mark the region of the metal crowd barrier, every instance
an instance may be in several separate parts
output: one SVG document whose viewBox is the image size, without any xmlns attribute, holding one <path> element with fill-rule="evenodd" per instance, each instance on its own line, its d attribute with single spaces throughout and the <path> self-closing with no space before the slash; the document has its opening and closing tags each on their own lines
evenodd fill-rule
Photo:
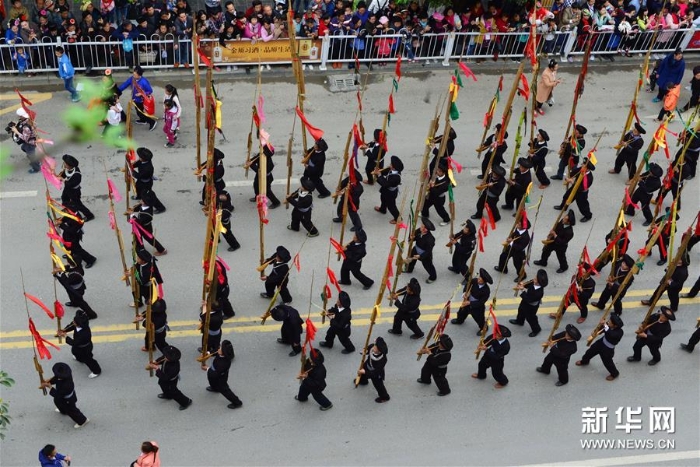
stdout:
<svg viewBox="0 0 700 467">
<path fill-rule="evenodd" d="M 338 63 L 353 67 L 356 62 L 379 65 L 397 60 L 400 55 L 406 61 L 439 62 L 448 67 L 452 60 L 521 59 L 529 35 L 525 32 L 491 33 L 450 33 L 415 36 L 403 29 L 399 31 L 388 30 L 385 34 L 372 36 L 332 35 L 321 38 L 321 49 L 316 59 L 304 59 L 304 63 L 318 65 L 320 70 L 325 70 L 329 64 Z M 56 72 L 57 61 L 54 52 L 55 46 L 62 45 L 66 50 L 76 70 L 130 69 L 136 65 L 156 70 L 171 69 L 177 63 L 192 64 L 191 40 L 179 41 L 172 33 L 161 37 L 154 35 L 150 37 L 140 36 L 133 40 L 132 47 L 120 40 L 98 36 L 90 40 L 86 38 L 76 42 L 54 42 L 48 36 L 37 42 L 8 44 L 0 39 L 0 74 L 18 73 L 17 62 L 13 57 L 21 46 L 29 56 L 29 65 L 23 73 Z M 595 56 L 623 53 L 636 54 L 645 53 L 649 46 L 653 32 L 647 31 L 629 35 L 622 35 L 613 30 L 594 32 L 592 51 Z M 549 36 L 539 35 L 539 53 L 551 56 L 569 57 L 583 54 L 589 36 L 577 35 L 575 31 L 560 31 Z M 653 53 L 666 53 L 678 47 L 686 48 L 695 33 L 694 29 L 663 30 L 659 35 Z M 266 61 L 263 57 L 259 63 L 273 65 L 291 64 L 291 60 L 278 59 Z M 246 63 L 217 63 L 215 58 L 216 65 L 257 65 L 257 59 Z M 203 39 L 204 43 L 218 44 L 218 39 Z"/>
</svg>

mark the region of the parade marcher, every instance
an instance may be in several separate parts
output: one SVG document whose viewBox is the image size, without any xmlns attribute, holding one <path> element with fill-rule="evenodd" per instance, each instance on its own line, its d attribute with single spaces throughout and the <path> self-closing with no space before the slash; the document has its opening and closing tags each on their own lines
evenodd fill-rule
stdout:
<svg viewBox="0 0 700 467">
<path fill-rule="evenodd" d="M 385 387 L 385 368 L 387 361 L 388 346 L 382 337 L 377 337 L 373 343 L 368 346 L 367 355 L 362 368 L 358 372 L 360 377 L 359 385 L 367 385 L 369 380 L 371 380 L 378 394 L 374 402 L 381 403 L 389 401 L 390 397 Z"/>
<path fill-rule="evenodd" d="M 679 347 L 689 353 L 693 352 L 695 347 L 700 341 L 700 327 L 697 327 L 689 339 L 687 344 L 681 343 Z"/>
<path fill-rule="evenodd" d="M 71 346 L 71 353 L 78 362 L 86 364 L 88 368 L 91 372 L 88 377 L 92 379 L 100 376 L 102 371 L 100 366 L 93 356 L 93 350 L 92 335 L 87 314 L 82 310 L 77 310 L 73 320 L 67 327 L 58 332 L 58 336 L 65 337 L 67 344 Z M 68 336 L 67 333 L 73 331 L 73 336 Z"/>
<path fill-rule="evenodd" d="M 516 281 L 525 279 L 526 275 L 523 268 L 526 256 L 526 251 L 530 242 L 530 235 L 529 231 L 531 224 L 528 219 L 523 219 L 517 226 L 513 233 L 506 240 L 502 252 L 500 256 L 498 265 L 493 269 L 504 274 L 508 274 L 508 259 L 511 258 L 516 271 Z M 523 275 L 520 276 L 521 271 L 523 271 Z"/>
<path fill-rule="evenodd" d="M 639 182 L 631 198 L 632 203 L 628 204 L 625 211 L 626 215 L 633 216 L 635 213 L 636 204 L 640 205 L 642 213 L 645 219 L 643 226 L 649 226 L 653 220 L 653 216 L 650 208 L 650 204 L 655 192 L 661 188 L 661 178 L 663 175 L 663 170 L 661 166 L 653 162 L 649 163 L 649 171 L 641 174 Z"/>
<path fill-rule="evenodd" d="M 469 267 L 468 262 L 476 246 L 476 228 L 474 223 L 468 219 L 463 225 L 461 231 L 454 235 L 450 235 L 450 240 L 447 246 L 454 246 L 451 265 L 447 269 L 457 274 L 467 277 Z"/>
<path fill-rule="evenodd" d="M 374 129 L 374 140 L 366 145 L 360 146 L 360 149 L 364 151 L 364 155 L 368 158 L 365 167 L 365 171 L 367 178 L 363 182 L 369 185 L 374 185 L 373 173 L 375 168 L 382 169 L 384 168 L 384 158 L 386 154 L 383 141 L 384 136 L 381 129 Z"/>
<path fill-rule="evenodd" d="M 688 270 L 689 258 L 687 254 L 679 258 L 673 273 L 667 281 L 665 290 L 668 296 L 669 302 L 669 307 L 674 313 L 678 311 L 679 299 L 680 292 L 689 275 Z M 662 277 L 661 283 L 652 294 L 652 297 L 657 295 L 658 291 L 661 287 L 665 278 L 665 273 L 663 279 Z M 651 299 L 646 299 L 641 301 L 642 305 L 647 306 L 651 305 Z"/>
<path fill-rule="evenodd" d="M 550 138 L 547 132 L 543 129 L 539 129 L 533 147 L 532 144 L 527 156 L 529 157 L 536 176 L 540 184 L 538 188 L 543 189 L 549 186 L 551 182 L 544 171 L 546 163 L 546 157 L 549 151 L 547 144 Z"/>
<path fill-rule="evenodd" d="M 685 179 L 691 179 L 695 177 L 697 169 L 698 160 L 700 156 L 700 137 L 692 135 L 688 130 L 683 130 L 679 138 L 680 147 L 675 156 L 673 163 L 674 166 L 679 163 L 680 157 L 685 148 L 684 162 L 688 173 Z M 692 81 L 697 81 L 700 85 L 700 80 L 695 80 Z"/>
<path fill-rule="evenodd" d="M 56 448 L 53 444 L 48 444 L 39 452 L 38 459 L 42 467 L 62 467 L 64 462 L 69 465 L 71 461 L 71 457 L 57 452 Z"/>
<path fill-rule="evenodd" d="M 387 330 L 389 334 L 402 335 L 402 323 L 406 323 L 407 327 L 413 332 L 410 339 L 420 339 L 425 335 L 418 325 L 417 321 L 420 316 L 420 311 L 419 306 L 421 302 L 421 288 L 417 279 L 412 278 L 405 287 L 396 291 L 391 297 L 393 304 L 397 307 L 397 311 L 394 317 L 392 329 Z M 403 295 L 403 299 L 398 298 Z"/>
<path fill-rule="evenodd" d="M 226 270 L 227 270 L 227 266 L 221 259 L 217 258 L 216 261 L 216 271 L 215 280 L 217 280 L 216 295 L 215 301 L 219 303 L 223 314 L 223 319 L 226 320 L 235 317 L 235 312 L 229 298 L 230 292 L 230 287 Z"/>
<path fill-rule="evenodd" d="M 441 334 L 436 344 L 421 349 L 421 354 L 427 354 L 428 356 L 421 370 L 421 375 L 417 382 L 430 385 L 433 378 L 438 389 L 437 396 L 444 396 L 450 394 L 451 390 L 448 382 L 446 378 L 447 367 L 451 359 L 451 350 L 453 347 L 453 342 L 447 334 Z"/>
<path fill-rule="evenodd" d="M 354 168 L 354 179 L 351 183 L 350 176 L 346 177 L 341 180 L 340 188 L 340 192 L 336 192 L 333 196 L 339 196 L 337 207 L 336 216 L 332 221 L 336 223 L 342 223 L 343 208 L 345 201 L 345 196 L 349 193 L 350 197 L 347 203 L 347 214 L 354 226 L 349 230 L 355 232 L 362 230 L 363 226 L 359 215 L 360 199 L 364 191 L 362 184 L 362 177 L 359 171 Z"/>
<path fill-rule="evenodd" d="M 606 286 L 602 292 L 597 302 L 592 303 L 593 306 L 601 310 L 604 309 L 608 300 L 615 297 L 623 281 L 634 264 L 634 260 L 628 255 L 624 253 L 616 262 L 613 266 L 613 274 L 606 279 Z M 627 291 L 634 281 L 634 276 L 632 276 L 617 300 L 613 304 L 615 314 L 621 315 L 623 309 L 622 305 L 622 301 Z"/>
<path fill-rule="evenodd" d="M 231 389 L 228 383 L 229 371 L 234 355 L 234 351 L 232 343 L 228 340 L 223 340 L 216 353 L 211 364 L 207 369 L 207 378 L 210 385 L 205 389 L 210 392 L 217 392 L 221 394 L 230 402 L 227 406 L 230 409 L 235 409 L 243 406 L 242 402 Z"/>
<path fill-rule="evenodd" d="M 345 257 L 342 262 L 340 274 L 340 279 L 339 283 L 343 285 L 351 285 L 350 276 L 350 272 L 363 286 L 363 290 L 367 290 L 371 288 L 374 283 L 374 281 L 366 276 L 361 272 L 362 261 L 366 254 L 366 247 L 367 235 L 364 230 L 360 229 L 355 231 L 352 241 L 344 247 Z"/>
<path fill-rule="evenodd" d="M 536 337 L 541 331 L 537 314 L 538 310 L 544 295 L 544 289 L 548 284 L 548 275 L 544 269 L 539 269 L 534 279 L 528 284 L 520 282 L 516 288 L 519 290 L 525 290 L 520 294 L 521 300 L 518 309 L 517 318 L 508 320 L 511 323 L 522 327 L 526 320 L 531 327 L 531 331 L 528 337 Z"/>
<path fill-rule="evenodd" d="M 151 306 L 151 320 L 153 328 L 154 345 L 162 354 L 168 346 L 166 340 L 168 328 L 169 329 L 167 321 L 167 305 L 164 299 L 158 298 Z M 146 327 L 145 315 L 147 311 L 145 310 L 135 319 L 140 322 L 141 322 L 143 327 Z M 140 349 L 147 353 L 149 345 L 148 339 L 149 339 L 148 331 L 147 331 L 144 338 L 144 346 Z"/>
<path fill-rule="evenodd" d="M 470 284 L 465 284 L 464 289 L 464 293 L 469 292 L 469 296 L 463 296 L 464 300 L 457 313 L 457 317 L 451 320 L 451 323 L 459 325 L 463 324 L 467 317 L 471 315 L 478 327 L 477 335 L 480 335 L 485 325 L 485 311 L 486 303 L 490 296 L 490 291 L 489 284 L 493 284 L 493 280 L 486 270 L 482 268 L 479 271 L 479 276 L 472 279 Z"/>
<path fill-rule="evenodd" d="M 551 242 L 544 245 L 540 259 L 535 261 L 534 264 L 539 266 L 546 267 L 550 255 L 554 251 L 559 262 L 559 268 L 556 272 L 560 274 L 568 270 L 568 262 L 566 257 L 566 253 L 568 246 L 574 235 L 573 227 L 577 221 L 573 210 L 569 210 L 556 225 L 555 229 L 550 231 L 546 240 L 551 240 Z"/>
<path fill-rule="evenodd" d="M 65 266 L 63 270 L 56 268 L 53 271 L 53 275 L 64 288 L 69 297 L 69 301 L 65 302 L 65 306 L 80 308 L 85 312 L 89 319 L 96 319 L 98 315 L 96 313 L 84 299 L 86 287 L 84 280 L 82 268 L 76 266 L 74 262 L 69 259 L 69 264 Z"/>
<path fill-rule="evenodd" d="M 326 158 L 326 152 L 328 149 L 328 145 L 322 137 L 315 141 L 315 142 L 313 147 L 308 149 L 306 153 L 307 155 L 304 160 L 305 168 L 303 175 L 311 181 L 318 192 L 318 198 L 322 199 L 332 195 L 326 187 L 322 179 Z"/>
<path fill-rule="evenodd" d="M 224 320 L 219 302 L 213 301 L 209 313 L 209 319 L 207 345 L 206 351 L 210 353 L 217 352 L 220 347 L 222 335 L 222 331 L 221 329 Z M 199 315 L 199 329 L 202 333 L 202 346 L 204 345 L 204 328 L 206 317 L 206 300 L 202 306 L 201 312 Z M 199 347 L 197 351 L 201 353 L 204 347 Z"/>
<path fill-rule="evenodd" d="M 31 174 L 39 172 L 41 159 L 36 157 L 36 144 L 42 140 L 37 138 L 37 134 L 32 121 L 24 108 L 20 107 L 16 112 L 19 121 L 14 125 L 9 127 L 12 131 L 12 139 L 18 144 L 29 160 L 30 168 L 28 172 Z"/>
<path fill-rule="evenodd" d="M 141 453 L 137 459 L 129 467 L 161 467 L 159 449 L 158 444 L 154 441 L 144 441 L 141 446 Z"/>
<path fill-rule="evenodd" d="M 682 298 L 686 298 L 687 299 L 691 298 L 695 298 L 700 291 L 700 275 L 698 278 L 691 288 L 688 293 L 681 295 Z"/>
<path fill-rule="evenodd" d="M 625 333 L 622 328 L 624 324 L 619 315 L 611 314 L 607 324 L 602 318 L 599 324 L 604 325 L 599 333 L 604 335 L 599 339 L 586 351 L 581 360 L 576 362 L 576 366 L 583 366 L 588 365 L 591 359 L 599 355 L 605 367 L 609 373 L 605 380 L 612 381 L 618 377 L 619 373 L 613 360 L 616 346 L 620 341 Z"/>
<path fill-rule="evenodd" d="M 326 387 L 326 369 L 324 365 L 324 357 L 320 350 L 316 349 L 312 349 L 310 353 L 310 357 L 306 360 L 303 371 L 298 377 L 301 381 L 298 393 L 294 399 L 300 402 L 304 402 L 308 400 L 310 394 L 320 406 L 320 411 L 325 411 L 330 409 L 334 406 L 331 402 L 323 393 Z"/>
<path fill-rule="evenodd" d="M 72 206 L 72 210 L 80 214 L 84 222 L 92 221 L 95 216 L 83 203 L 81 199 L 81 190 L 82 174 L 79 166 L 79 162 L 74 156 L 67 154 L 62 155 L 63 165 L 63 170 L 57 176 L 64 184 L 61 196 L 61 203 L 65 206 Z"/>
<path fill-rule="evenodd" d="M 445 169 L 447 166 L 447 158 L 452 157 L 455 150 L 455 145 L 454 141 L 457 136 L 455 129 L 451 127 L 449 132 L 445 150 L 440 162 L 441 164 L 445 163 Z M 436 164 L 440 148 L 438 146 L 443 142 L 444 135 L 439 135 L 434 138 L 432 142 L 434 146 L 432 151 L 433 157 L 429 165 L 429 172 L 431 176 L 435 169 Z"/>
<path fill-rule="evenodd" d="M 56 227 L 60 228 L 62 232 L 62 237 L 66 245 L 71 244 L 68 249 L 73 260 L 76 265 L 80 265 L 82 271 L 82 263 L 85 262 L 85 268 L 91 268 L 98 259 L 82 247 L 81 243 L 84 233 L 82 227 L 84 222 L 65 216 L 57 219 L 55 222 Z"/>
<path fill-rule="evenodd" d="M 298 310 L 288 305 L 284 304 L 275 306 L 271 311 L 271 316 L 275 321 L 282 322 L 281 331 L 281 337 L 277 339 L 277 342 L 284 345 L 290 345 L 292 349 L 289 354 L 290 357 L 294 357 L 300 353 L 302 349 L 301 344 L 301 335 L 303 331 L 302 325 L 303 321 L 299 314 Z"/>
<path fill-rule="evenodd" d="M 518 207 L 522 199 L 525 195 L 529 185 L 532 181 L 532 177 L 530 169 L 532 168 L 532 164 L 529 159 L 523 158 L 522 157 L 517 160 L 518 168 L 512 179 L 506 181 L 508 187 L 505 194 L 505 204 L 501 205 L 501 208 L 507 210 L 511 210 Z"/>
<path fill-rule="evenodd" d="M 479 345 L 479 350 L 484 352 L 478 364 L 478 372 L 471 375 L 474 379 L 487 379 L 486 370 L 491 367 L 492 376 L 497 382 L 494 387 L 500 389 L 506 386 L 509 381 L 503 371 L 505 356 L 510 352 L 510 345 L 508 339 L 511 335 L 511 331 L 505 326 L 500 325 L 494 328 L 492 335 L 485 339 L 483 343 Z"/>
<path fill-rule="evenodd" d="M 153 131 L 157 125 L 157 120 L 155 116 L 148 113 L 144 107 L 144 99 L 152 99 L 153 90 L 148 80 L 143 75 L 145 70 L 140 66 L 135 66 L 132 75 L 117 87 L 120 94 L 130 86 L 132 89 L 132 99 L 137 110 L 137 114 L 138 118 L 135 123 L 140 124 L 149 124 L 149 131 Z"/>
<path fill-rule="evenodd" d="M 128 211 L 130 218 L 129 222 L 136 225 L 136 231 L 138 231 L 143 242 L 146 242 L 152 245 L 156 251 L 153 255 L 160 256 L 167 254 L 165 247 L 159 242 L 154 233 L 153 223 L 154 207 L 154 196 L 151 190 L 141 193 L 141 202 Z"/>
<path fill-rule="evenodd" d="M 396 156 L 391 156 L 390 165 L 387 169 L 375 169 L 372 175 L 377 175 L 377 181 L 381 187 L 380 190 L 380 206 L 375 206 L 374 210 L 383 214 L 389 211 L 393 218 L 390 223 L 395 225 L 400 215 L 399 211 L 396 205 L 396 201 L 399 193 L 399 187 L 401 184 L 401 173 L 404 168 L 402 161 Z M 384 174 L 386 171 L 389 173 Z"/>
<path fill-rule="evenodd" d="M 428 219 L 424 217 L 421 220 L 421 226 L 415 230 L 411 237 L 415 242 L 406 260 L 407 264 L 406 273 L 412 273 L 415 267 L 417 260 L 421 262 L 429 276 L 426 281 L 429 285 L 437 279 L 437 275 L 435 267 L 433 264 L 433 251 L 435 244 L 435 238 L 431 232 L 435 230 L 434 224 Z"/>
<path fill-rule="evenodd" d="M 332 348 L 333 346 L 336 335 L 340 343 L 344 348 L 341 352 L 344 354 L 350 354 L 355 351 L 355 347 L 350 339 L 351 331 L 351 322 L 352 316 L 350 295 L 347 292 L 341 291 L 338 296 L 338 300 L 334 306 L 327 310 L 326 315 L 330 319 L 329 328 L 326 335 L 325 341 L 320 342 L 320 347 Z"/>
<path fill-rule="evenodd" d="M 498 201 L 506 183 L 505 178 L 506 172 L 504 168 L 500 166 L 494 166 L 490 175 L 478 199 L 476 206 L 476 213 L 470 217 L 473 219 L 481 219 L 485 204 L 487 203 L 492 213 L 494 222 L 498 222 L 501 218 L 498 208 Z"/>
<path fill-rule="evenodd" d="M 575 181 L 581 171 L 585 169 L 585 173 L 584 178 L 577 190 L 574 198 L 577 206 L 582 215 L 581 222 L 587 222 L 593 218 L 592 213 L 590 208 L 590 204 L 588 199 L 589 191 L 593 183 L 594 178 L 592 173 L 595 169 L 595 165 L 590 160 L 584 160 L 584 163 L 579 167 L 573 168 L 570 172 L 570 176 L 564 179 L 571 185 L 565 192 L 559 205 L 554 206 L 554 210 L 561 210 L 566 206 L 566 202 L 575 185 Z"/>
<path fill-rule="evenodd" d="M 237 240 L 232 231 L 231 220 L 231 216 L 234 209 L 230 195 L 227 190 L 222 190 L 218 195 L 218 209 L 220 209 L 222 214 L 221 220 L 223 228 L 227 231 L 221 234 L 228 244 L 228 251 L 234 251 L 240 248 L 240 244 Z"/>
<path fill-rule="evenodd" d="M 140 307 L 147 303 L 151 302 L 152 286 L 151 278 L 155 279 L 157 286 L 163 283 L 162 277 L 156 263 L 156 259 L 144 248 L 138 248 L 136 252 L 135 277 L 131 280 L 137 280 L 139 287 L 138 307 Z M 136 305 L 132 302 L 129 306 L 133 307 Z"/>
<path fill-rule="evenodd" d="M 670 177 L 671 179 L 669 184 L 668 179 L 668 173 L 664 180 L 661 190 L 656 200 L 656 204 L 662 203 L 668 193 L 671 193 L 673 200 L 677 202 L 677 210 L 681 211 L 681 195 L 684 182 L 690 178 L 690 166 L 686 161 L 681 164 L 674 165 L 673 171 Z"/>
<path fill-rule="evenodd" d="M 672 229 L 674 234 L 677 230 L 677 225 L 674 224 L 671 219 L 671 208 L 667 207 L 664 214 L 655 219 L 651 226 L 647 229 L 649 233 L 647 241 L 654 235 L 655 230 L 661 226 L 664 220 L 668 220 L 664 226 L 655 244 L 658 248 L 660 258 L 656 265 L 661 266 L 667 263 L 668 257 L 668 250 Z M 681 217 L 676 212 L 676 222 Z"/>
<path fill-rule="evenodd" d="M 582 125 L 576 124 L 574 128 L 574 131 L 571 139 L 563 142 L 561 146 L 560 159 L 556 175 L 551 177 L 552 180 L 563 180 L 565 171 L 568 167 L 571 169 L 577 166 L 579 161 L 579 157 L 585 147 L 585 141 L 584 137 L 588 130 Z"/>
<path fill-rule="evenodd" d="M 569 379 L 568 370 L 568 366 L 571 356 L 575 354 L 577 350 L 577 342 L 582 337 L 580 332 L 573 324 L 568 324 L 565 331 L 553 335 L 551 340 L 547 342 L 550 349 L 541 366 L 536 368 L 536 371 L 545 374 L 549 374 L 553 364 L 557 370 L 558 380 L 556 386 L 562 386 L 568 383 Z"/>
<path fill-rule="evenodd" d="M 275 165 L 273 159 L 275 152 L 274 148 L 268 143 L 263 148 L 263 154 L 266 159 L 266 168 L 267 172 L 266 177 L 266 197 L 271 201 L 270 209 L 274 209 L 280 206 L 281 203 L 272 190 L 272 183 L 274 179 L 273 170 Z M 253 181 L 253 187 L 255 196 L 249 199 L 250 202 L 256 202 L 260 191 L 259 186 L 259 176 L 257 176 L 260 166 L 260 152 L 244 165 L 244 168 L 251 168 L 256 174 Z"/>
<path fill-rule="evenodd" d="M 53 365 L 52 369 L 53 377 L 48 380 L 41 383 L 41 388 L 50 389 L 49 393 L 54 399 L 54 403 L 57 411 L 64 415 L 68 415 L 75 423 L 74 428 L 79 429 L 87 424 L 90 420 L 76 407 L 77 397 L 71 369 L 69 365 L 65 363 L 60 362 Z"/>
<path fill-rule="evenodd" d="M 595 292 L 596 284 L 594 279 L 591 274 L 581 281 L 582 277 L 587 274 L 591 267 L 588 263 L 583 263 L 582 268 L 578 271 L 576 276 L 577 300 L 570 295 L 566 302 L 561 314 L 565 313 L 569 305 L 574 304 L 580 309 L 580 317 L 576 319 L 578 324 L 582 324 L 587 319 L 588 313 L 588 304 L 590 299 Z M 550 313 L 549 317 L 553 319 L 557 317 L 556 313 Z"/>
<path fill-rule="evenodd" d="M 659 313 L 651 315 L 646 326 L 640 330 L 636 331 L 637 335 L 635 344 L 633 346 L 633 355 L 627 358 L 627 362 L 636 362 L 641 361 L 641 353 L 644 346 L 648 347 L 653 359 L 647 363 L 651 366 L 656 365 L 661 359 L 660 348 L 662 345 L 664 338 L 668 336 L 671 332 L 671 328 L 670 321 L 675 321 L 675 314 L 669 307 L 662 306 Z"/>
<path fill-rule="evenodd" d="M 142 199 L 142 194 L 146 191 L 150 191 L 152 195 L 152 202 L 155 214 L 159 214 L 166 211 L 166 208 L 158 198 L 153 190 L 154 171 L 154 167 L 152 163 L 153 153 L 148 149 L 144 147 L 140 147 L 135 151 L 139 159 L 132 164 L 133 172 L 133 176 L 135 183 L 136 195 L 131 198 L 137 200 Z"/>
<path fill-rule="evenodd" d="M 287 197 L 286 199 L 294 208 L 291 215 L 291 223 L 287 227 L 288 230 L 299 231 L 300 223 L 307 231 L 307 237 L 315 237 L 320 234 L 314 225 L 311 219 L 313 207 L 313 197 L 312 193 L 315 188 L 314 181 L 305 176 L 300 179 L 301 186 L 298 190 Z"/>
<path fill-rule="evenodd" d="M 494 133 L 488 136 L 481 147 L 477 151 L 482 150 L 480 151 L 486 150 L 482 162 L 482 173 L 476 177 L 483 180 L 486 176 L 486 172 L 490 161 L 493 156 L 492 170 L 505 163 L 504 155 L 508 148 L 507 140 L 509 132 L 505 131 L 502 143 L 498 144 L 498 137 L 502 127 L 501 123 L 496 124 Z"/>
<path fill-rule="evenodd" d="M 608 173 L 613 174 L 618 174 L 621 172 L 623 165 L 626 165 L 628 170 L 628 180 L 632 180 L 637 170 L 637 162 L 639 151 L 643 148 L 644 142 L 642 135 L 647 133 L 640 123 L 635 122 L 633 128 L 624 135 L 622 143 L 616 147 L 619 151 L 614 163 L 614 168 L 609 170 Z"/>
<path fill-rule="evenodd" d="M 450 222 L 450 216 L 445 209 L 445 205 L 448 191 L 451 183 L 450 179 L 446 176 L 447 168 L 447 160 L 442 158 L 438 167 L 435 181 L 430 183 L 429 190 L 425 198 L 421 213 L 422 217 L 429 217 L 429 211 L 430 207 L 434 207 L 436 212 L 441 218 L 440 226 L 448 225 Z"/>
<path fill-rule="evenodd" d="M 274 295 L 276 288 L 279 288 L 279 295 L 283 302 L 287 304 L 292 302 L 292 297 L 288 289 L 288 280 L 289 266 L 287 263 L 291 260 L 291 256 L 288 250 L 282 246 L 277 246 L 275 255 L 265 260 L 265 263 L 271 263 L 272 269 L 269 275 L 263 275 L 260 279 L 264 281 L 266 291 L 260 294 L 261 297 L 271 299 Z"/>
<path fill-rule="evenodd" d="M 178 387 L 178 383 L 180 379 L 180 362 L 181 354 L 180 350 L 171 345 L 164 349 L 163 355 L 155 362 L 151 362 L 147 368 L 155 370 L 162 393 L 158 394 L 158 398 L 169 400 L 173 399 L 180 404 L 179 410 L 185 410 L 191 405 L 193 401 L 182 393 Z"/>
<path fill-rule="evenodd" d="M 213 154 L 214 162 L 215 166 L 213 170 L 213 174 L 207 170 L 207 161 L 203 162 L 196 172 L 196 175 L 201 175 L 203 183 L 202 194 L 202 198 L 199 205 L 205 206 L 205 201 L 207 180 L 207 176 L 213 176 L 213 186 L 217 196 L 226 189 L 226 182 L 224 181 L 225 169 L 223 162 L 225 155 L 220 149 L 215 148 Z M 201 173 L 205 171 L 205 175 Z"/>
</svg>

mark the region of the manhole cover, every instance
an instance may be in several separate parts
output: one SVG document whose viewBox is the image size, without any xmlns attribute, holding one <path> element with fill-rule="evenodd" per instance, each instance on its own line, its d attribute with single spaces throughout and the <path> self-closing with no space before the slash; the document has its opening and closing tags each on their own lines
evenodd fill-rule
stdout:
<svg viewBox="0 0 700 467">
<path fill-rule="evenodd" d="M 330 92 L 341 92 L 356 91 L 357 87 L 355 81 L 355 74 L 348 74 L 346 75 L 332 75 L 328 76 L 328 81 L 330 84 Z"/>
</svg>

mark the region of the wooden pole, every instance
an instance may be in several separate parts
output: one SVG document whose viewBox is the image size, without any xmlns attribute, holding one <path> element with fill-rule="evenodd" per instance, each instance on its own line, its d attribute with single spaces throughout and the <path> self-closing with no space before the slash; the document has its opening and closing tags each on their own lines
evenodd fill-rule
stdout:
<svg viewBox="0 0 700 467">
<path fill-rule="evenodd" d="M 484 128 L 482 136 L 480 142 L 479 147 L 476 149 L 477 153 L 477 159 L 480 159 L 482 152 L 487 148 L 483 146 L 489 130 L 490 130 L 497 105 L 500 99 L 500 90 L 502 89 L 503 75 L 501 75 L 498 83 L 496 91 L 490 103 L 489 109 L 485 115 L 484 124 Z"/>
<path fill-rule="evenodd" d="M 200 60 L 198 52 L 199 41 L 199 37 L 196 31 L 193 31 L 192 48 L 194 79 L 195 117 L 196 145 L 196 167 L 198 168 L 202 166 L 201 157 L 201 114 L 202 100 L 201 89 L 200 66 Z M 198 181 L 202 178 L 198 176 Z"/>
<path fill-rule="evenodd" d="M 48 393 L 45 387 L 43 386 L 45 382 L 43 374 L 43 369 L 39 361 L 37 352 L 36 347 L 35 337 L 32 333 L 32 346 L 34 355 L 33 360 L 35 369 L 37 372 L 40 379 L 40 384 L 39 389 L 41 389 L 45 397 Z M 22 288 L 25 303 L 25 307 L 28 320 L 31 319 L 29 312 L 28 304 L 22 270 L 20 267 L 20 272 Z"/>
<path fill-rule="evenodd" d="M 125 165 L 124 169 L 125 185 L 125 195 L 126 211 L 125 215 L 128 217 L 128 212 L 130 208 L 130 197 L 132 188 L 134 184 L 131 166 L 131 157 L 133 154 L 133 149 L 127 149 L 125 155 Z M 131 142 L 133 134 L 132 113 L 133 101 L 131 100 L 127 103 L 126 116 L 126 137 Z"/>
<path fill-rule="evenodd" d="M 260 264 L 263 264 L 265 260 L 265 220 L 263 214 L 267 209 L 267 158 L 263 151 L 262 140 L 259 139 L 259 161 L 257 177 L 258 175 L 258 193 L 256 203 L 259 213 L 259 260 Z M 264 270 L 259 272 L 261 277 L 264 275 Z"/>
<path fill-rule="evenodd" d="M 520 150 L 522 142 L 522 126 L 526 119 L 527 111 L 527 106 L 525 106 L 522 112 L 519 120 L 515 138 L 515 148 L 514 148 L 512 160 L 508 177 L 509 181 L 513 179 L 513 175 Z"/>
<path fill-rule="evenodd" d="M 208 292 L 205 300 L 203 304 L 204 321 L 202 324 L 202 330 L 203 334 L 201 356 L 201 365 L 202 369 L 206 369 L 205 358 L 208 353 L 208 344 L 210 317 L 212 305 L 215 300 L 218 281 L 213 278 L 216 271 L 216 264 L 218 244 L 218 240 L 223 228 L 221 221 L 222 215 L 221 210 L 217 210 L 215 217 L 215 228 L 213 232 L 214 236 L 209 256 L 206 263 L 207 267 L 206 270 L 207 274 L 204 285 Z M 215 211 L 215 205 L 212 205 L 212 211 Z"/>
<path fill-rule="evenodd" d="M 350 145 L 352 141 L 353 133 L 353 129 L 351 129 L 348 134 L 344 150 L 343 156 L 343 160 L 341 170 L 339 176 L 338 181 L 335 192 L 332 197 L 333 197 L 333 203 L 337 204 L 339 193 L 341 190 L 341 185 L 343 177 L 348 166 L 349 159 L 350 155 Z"/>
<path fill-rule="evenodd" d="M 328 278 L 328 272 L 325 273 L 326 278 L 324 287 L 322 295 L 322 309 L 321 316 L 322 324 L 325 324 L 326 315 L 327 311 L 328 300 L 329 298 L 326 293 L 328 286 L 329 279 Z M 332 245 L 329 239 L 328 251 L 327 256 L 326 270 L 328 270 L 330 266 L 330 261 Z M 334 238 L 332 236 L 333 234 L 332 225 L 331 223 L 330 232 L 330 238 Z M 313 293 L 313 290 L 311 290 L 310 295 L 310 300 Z M 311 303 L 309 306 L 309 315 L 310 313 L 310 307 Z M 342 246 L 342 241 L 340 243 Z M 313 278 L 313 271 L 312 276 Z"/>
<path fill-rule="evenodd" d="M 530 85 L 531 89 L 531 96 L 530 119 L 530 146 L 534 148 L 535 137 L 536 133 L 536 116 L 537 96 L 538 78 L 540 69 L 540 65 L 541 58 L 538 54 L 536 63 L 533 69 L 531 81 Z"/>
</svg>

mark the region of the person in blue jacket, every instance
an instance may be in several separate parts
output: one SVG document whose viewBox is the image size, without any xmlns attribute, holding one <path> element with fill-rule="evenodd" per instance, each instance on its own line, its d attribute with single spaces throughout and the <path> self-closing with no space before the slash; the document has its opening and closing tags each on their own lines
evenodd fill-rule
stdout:
<svg viewBox="0 0 700 467">
<path fill-rule="evenodd" d="M 132 99 L 137 109 L 137 117 L 136 124 L 148 124 L 150 132 L 156 128 L 157 120 L 153 116 L 146 113 L 144 109 L 144 97 L 149 97 L 153 95 L 153 90 L 148 80 L 143 75 L 144 71 L 141 66 L 136 66 L 131 77 L 127 78 L 118 88 L 120 93 L 130 87 L 132 88 Z"/>
<path fill-rule="evenodd" d="M 74 68 L 68 55 L 62 46 L 57 46 L 55 49 L 55 54 L 58 60 L 58 72 L 61 79 L 63 79 L 65 88 L 71 95 L 72 102 L 79 102 L 80 97 L 73 83 L 75 72 Z"/>
<path fill-rule="evenodd" d="M 683 51 L 679 46 L 674 52 L 667 55 L 663 60 L 656 74 L 656 82 L 659 87 L 659 91 L 657 97 L 652 100 L 656 103 L 660 102 L 664 97 L 667 91 L 667 84 L 671 82 L 676 85 L 680 85 L 685 71 L 685 62 L 683 58 Z"/>
<path fill-rule="evenodd" d="M 39 459 L 41 467 L 62 467 L 64 461 L 69 465 L 71 460 L 70 456 L 67 456 L 57 452 L 56 447 L 51 444 L 47 444 L 44 448 L 39 451 L 38 459 Z"/>
</svg>

